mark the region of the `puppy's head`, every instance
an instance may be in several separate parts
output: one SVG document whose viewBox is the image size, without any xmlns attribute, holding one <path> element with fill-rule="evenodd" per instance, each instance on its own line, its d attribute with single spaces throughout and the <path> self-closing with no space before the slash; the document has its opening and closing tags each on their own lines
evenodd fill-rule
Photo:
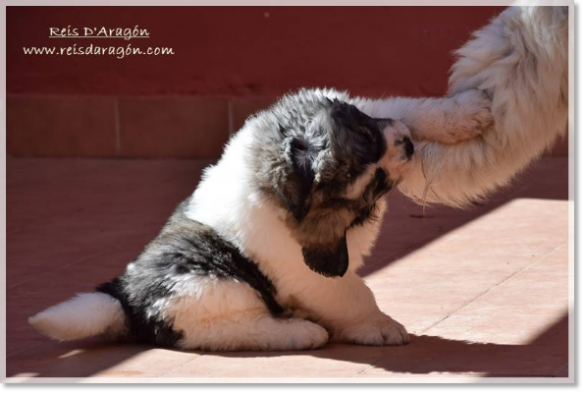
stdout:
<svg viewBox="0 0 585 394">
<path fill-rule="evenodd" d="M 327 100 L 323 107 L 309 116 L 301 129 L 290 132 L 282 130 L 286 171 L 280 176 L 273 189 L 278 200 L 287 213 L 285 221 L 293 236 L 301 245 L 305 263 L 313 270 L 325 276 L 344 276 L 349 263 L 346 234 L 351 227 L 362 225 L 376 214 L 376 202 L 399 181 L 402 170 L 413 154 L 413 146 L 408 129 L 398 121 L 371 118 L 352 105 L 336 100 Z"/>
</svg>

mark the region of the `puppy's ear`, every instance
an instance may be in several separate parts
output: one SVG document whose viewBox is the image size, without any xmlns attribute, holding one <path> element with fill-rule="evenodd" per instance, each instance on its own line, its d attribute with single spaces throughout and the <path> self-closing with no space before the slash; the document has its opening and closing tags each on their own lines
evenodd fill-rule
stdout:
<svg viewBox="0 0 585 394">
<path fill-rule="evenodd" d="M 344 233 L 343 237 L 337 242 L 330 245 L 320 245 L 303 247 L 302 251 L 305 263 L 312 270 L 326 277 L 342 277 L 346 272 L 348 268 L 349 262 L 346 234 Z"/>
<path fill-rule="evenodd" d="M 285 140 L 285 148 L 286 160 L 290 165 L 291 171 L 288 176 L 287 182 L 282 189 L 280 194 L 297 222 L 302 221 L 309 211 L 311 204 L 311 192 L 315 177 L 313 168 L 314 152 L 312 152 L 308 143 L 304 140 L 298 137 L 291 137 Z"/>
</svg>

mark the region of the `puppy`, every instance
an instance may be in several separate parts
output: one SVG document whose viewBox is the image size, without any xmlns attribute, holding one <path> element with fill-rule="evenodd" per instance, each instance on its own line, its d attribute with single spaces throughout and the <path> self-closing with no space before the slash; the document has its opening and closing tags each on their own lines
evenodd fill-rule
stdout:
<svg viewBox="0 0 585 394">
<path fill-rule="evenodd" d="M 414 153 L 409 128 L 401 122 L 387 118 L 372 118 L 358 109 L 368 101 L 330 90 L 302 90 L 295 95 L 287 95 L 270 108 L 247 120 L 243 128 L 231 139 L 218 163 L 205 171 L 203 179 L 191 197 L 179 205 L 156 239 L 150 243 L 139 257 L 128 265 L 124 274 L 98 287 L 95 292 L 83 294 L 39 313 L 28 321 L 42 333 L 59 340 L 73 340 L 101 334 L 136 339 L 159 346 L 211 350 L 296 350 L 322 347 L 329 339 L 365 345 L 400 345 L 410 342 L 406 329 L 379 309 L 370 290 L 355 272 L 369 253 L 378 234 L 381 217 L 386 208 L 383 196 L 402 181 Z M 478 135 L 490 122 L 489 103 L 479 91 L 470 91 L 462 102 L 453 101 L 447 121 L 443 110 L 437 112 L 436 121 L 420 125 L 414 122 L 417 138 L 453 143 Z M 421 106 L 420 115 L 429 110 Z"/>
</svg>

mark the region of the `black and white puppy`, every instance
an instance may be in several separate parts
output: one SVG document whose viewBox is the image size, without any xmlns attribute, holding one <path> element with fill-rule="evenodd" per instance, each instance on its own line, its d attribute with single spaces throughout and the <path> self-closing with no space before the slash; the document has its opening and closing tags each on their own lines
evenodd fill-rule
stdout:
<svg viewBox="0 0 585 394">
<path fill-rule="evenodd" d="M 414 151 L 409 129 L 400 121 L 370 117 L 356 107 L 367 108 L 367 100 L 353 100 L 345 94 L 329 90 L 303 90 L 293 95 L 287 95 L 270 108 L 252 117 L 230 141 L 218 163 L 206 170 L 203 179 L 191 197 L 179 205 L 156 239 L 150 243 L 139 257 L 128 265 L 124 274 L 98 287 L 95 292 L 82 294 L 31 317 L 29 322 L 44 334 L 59 340 L 73 340 L 102 334 L 139 339 L 156 345 L 189 349 L 228 350 L 295 350 L 321 347 L 330 339 L 368 345 L 396 345 L 408 343 L 409 337 L 404 327 L 379 310 L 372 293 L 356 273 L 378 235 L 381 216 L 386 208 L 383 196 L 397 184 Z M 460 121 L 468 126 L 470 116 L 490 117 L 478 95 L 475 103 Z M 458 130 L 458 140 L 476 136 L 481 123 Z M 440 125 L 434 123 L 428 135 L 437 135 Z M 425 134 L 420 126 L 416 133 Z"/>
</svg>

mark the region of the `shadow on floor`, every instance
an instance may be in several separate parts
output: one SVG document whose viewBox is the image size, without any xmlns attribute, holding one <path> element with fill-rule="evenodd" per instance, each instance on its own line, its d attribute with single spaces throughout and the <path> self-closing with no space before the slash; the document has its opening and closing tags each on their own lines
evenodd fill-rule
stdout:
<svg viewBox="0 0 585 394">
<path fill-rule="evenodd" d="M 568 200 L 568 160 L 554 160 L 550 161 L 543 159 L 518 177 L 510 185 L 491 196 L 483 203 L 477 203 L 472 206 L 462 210 L 441 206 L 433 206 L 425 208 L 423 216 L 423 208 L 415 204 L 400 193 L 390 193 L 388 204 L 388 210 L 385 216 L 380 235 L 372 256 L 368 257 L 359 272 L 360 276 L 367 276 L 387 266 L 442 236 L 483 216 L 515 199 L 524 198 L 555 200 Z M 389 244 L 384 251 L 380 247 L 381 243 Z"/>
<path fill-rule="evenodd" d="M 243 376 L 241 366 L 237 361 L 249 359 L 250 377 L 329 377 L 326 370 L 321 376 L 318 363 L 313 371 L 305 367 L 300 369 L 306 373 L 296 374 L 285 367 L 281 369 L 259 369 L 253 360 L 259 358 L 276 358 L 299 355 L 306 355 L 319 358 L 362 364 L 364 368 L 356 376 L 369 377 L 388 376 L 387 373 L 426 375 L 436 373 L 445 373 L 486 377 L 549 377 L 562 376 L 567 366 L 568 354 L 568 318 L 566 315 L 531 342 L 523 345 L 507 345 L 487 343 L 473 343 L 432 336 L 413 336 L 413 342 L 406 346 L 372 347 L 337 344 L 330 344 L 322 349 L 306 352 L 227 352 L 207 353 L 224 359 L 215 359 L 218 376 L 230 377 L 230 366 L 232 361 L 240 365 L 237 376 Z M 19 372 L 32 377 L 84 377 L 91 376 L 150 349 L 146 346 L 106 344 L 95 342 L 85 346 L 70 346 L 78 350 L 68 356 L 53 360 L 49 365 L 43 364 Z M 129 377 L 142 376 L 140 372 L 122 368 L 106 375 L 110 377 L 122 376 Z M 175 350 L 176 356 L 203 354 Z M 520 371 L 514 375 L 510 375 L 511 370 Z M 183 377 L 194 377 L 190 373 Z"/>
<path fill-rule="evenodd" d="M 92 223 L 80 231 L 68 231 L 68 245 L 83 245 L 66 256 L 72 261 L 88 255 L 88 247 L 111 251 L 123 243 L 124 255 L 137 254 L 164 221 L 171 207 L 161 208 L 161 201 L 179 201 L 191 187 L 201 167 L 190 168 L 180 163 L 169 163 L 158 179 L 150 168 L 147 176 L 136 176 L 144 173 L 143 162 L 129 162 L 137 168 L 128 170 L 126 163 L 111 162 L 108 169 L 98 161 L 88 161 L 87 165 L 95 166 L 73 177 L 61 176 L 62 182 L 56 185 L 46 175 L 55 173 L 47 168 L 44 175 L 37 170 L 46 166 L 40 160 L 38 165 L 26 164 L 33 178 L 17 177 L 17 171 L 12 172 L 13 185 L 7 184 L 7 199 L 11 202 L 7 213 L 15 235 L 21 233 L 22 243 L 7 238 L 10 254 L 8 272 L 9 279 L 39 275 L 39 270 L 32 266 L 30 272 L 21 268 L 32 260 L 27 254 L 36 233 L 42 232 L 48 246 L 63 245 L 63 234 L 53 230 L 54 222 L 65 215 L 72 223 L 69 229 L 75 230 L 77 223 Z M 527 374 L 536 373 L 528 367 L 537 365 L 540 352 L 556 352 L 567 360 L 567 322 L 565 318 L 532 343 L 520 346 L 470 343 L 425 336 L 417 337 L 411 345 L 404 347 L 380 348 L 340 345 L 331 345 L 324 349 L 311 352 L 311 356 L 369 364 L 387 371 L 410 373 L 447 372 L 477 373 L 493 376 L 506 372 L 504 366 L 512 362 L 524 362 L 527 367 Z M 380 239 L 400 240 L 396 247 L 397 253 L 373 254 L 361 274 L 365 276 L 392 263 L 406 254 L 516 198 L 567 199 L 568 191 L 567 160 L 549 159 L 523 174 L 512 188 L 499 193 L 485 206 L 477 206 L 473 211 L 457 211 L 446 208 L 428 210 L 426 219 L 417 219 L 421 209 L 397 193 L 390 197 L 391 206 Z M 89 342 L 85 344 L 54 344 L 40 338 L 26 323 L 26 318 L 42 308 L 29 294 L 37 290 L 32 281 L 8 290 L 7 340 L 18 345 L 14 354 L 26 353 L 26 357 L 7 358 L 8 376 L 28 372 L 37 376 L 90 376 L 147 351 L 150 347 L 133 345 L 105 345 L 99 342 Z M 85 288 L 78 284 L 93 284 L 118 274 L 126 263 L 119 255 L 95 260 L 82 267 L 73 281 L 69 272 L 51 277 L 54 283 L 44 279 L 47 272 L 60 270 L 49 267 L 41 275 L 49 293 L 59 290 L 70 295 Z M 142 231 L 129 242 L 118 228 L 131 227 L 127 234 L 135 234 L 138 227 Z M 258 354 L 221 354 L 227 358 L 258 357 Z M 38 192 L 39 179 L 45 179 L 47 195 Z M 62 202 L 53 212 L 46 210 L 52 200 Z M 86 187 L 89 170 L 94 171 L 91 190 Z M 280 357 L 288 353 L 262 353 L 264 357 Z M 96 238 L 89 236 L 98 230 L 109 237 Z M 68 172 L 70 167 L 66 162 L 55 161 Z M 160 179 L 169 178 L 164 189 L 160 187 Z M 68 352 L 73 352 L 69 357 L 56 358 Z M 45 302 L 55 302 L 48 293 Z M 85 198 L 84 193 L 93 196 L 93 200 Z M 559 341 L 548 339 L 560 335 Z M 43 364 L 35 362 L 44 356 Z M 100 212 L 110 215 L 99 218 Z M 60 227 L 65 228 L 69 222 L 65 221 Z M 21 161 L 12 160 L 13 167 Z M 96 197 L 96 190 L 103 192 Z M 411 358 L 411 365 L 404 362 Z"/>
</svg>

